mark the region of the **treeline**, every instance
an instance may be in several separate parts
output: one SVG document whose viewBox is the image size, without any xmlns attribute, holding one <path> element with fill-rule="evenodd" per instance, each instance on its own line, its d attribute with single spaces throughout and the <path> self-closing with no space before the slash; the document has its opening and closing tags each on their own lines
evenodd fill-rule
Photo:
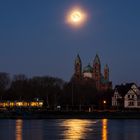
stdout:
<svg viewBox="0 0 140 140">
<path fill-rule="evenodd" d="M 109 108 L 111 105 L 111 100 L 112 92 L 111 90 L 104 92 L 98 92 L 96 88 L 88 84 L 81 85 L 81 84 L 70 82 L 66 82 L 59 78 L 47 76 L 35 76 L 29 79 L 26 75 L 22 74 L 15 75 L 11 77 L 8 73 L 1 72 L 0 75 L 0 99 L 3 100 L 31 100 L 35 98 L 38 98 L 44 100 L 46 104 L 46 106 L 51 106 L 55 107 L 59 105 L 62 106 L 87 106 L 91 105 L 95 108 L 103 108 L 104 106 L 103 101 L 106 100 L 106 108 Z"/>
</svg>

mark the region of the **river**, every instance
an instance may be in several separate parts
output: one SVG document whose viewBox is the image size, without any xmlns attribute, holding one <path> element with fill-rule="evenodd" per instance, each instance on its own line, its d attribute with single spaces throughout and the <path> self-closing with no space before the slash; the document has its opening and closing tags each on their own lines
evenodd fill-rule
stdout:
<svg viewBox="0 0 140 140">
<path fill-rule="evenodd" d="M 101 119 L 97 120 L 81 119 L 56 119 L 36 120 L 12 120 L 8 119 L 10 120 L 0 120 L 0 140 L 60 140 L 111 140 L 140 140 L 140 120 L 134 120 L 130 119 L 130 120 L 121 119 L 115 120 Z"/>
</svg>

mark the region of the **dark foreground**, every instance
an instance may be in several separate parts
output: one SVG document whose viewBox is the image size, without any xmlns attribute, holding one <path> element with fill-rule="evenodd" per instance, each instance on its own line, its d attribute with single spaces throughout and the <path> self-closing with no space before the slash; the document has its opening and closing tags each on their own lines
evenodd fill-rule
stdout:
<svg viewBox="0 0 140 140">
<path fill-rule="evenodd" d="M 72 111 L 68 112 L 52 111 L 8 111 L 4 112 L 0 112 L 0 119 L 105 119 L 103 118 L 111 119 L 140 119 L 140 112 L 133 112 L 135 111 L 127 112 L 111 112 L 107 111 L 85 112 L 76 112 Z"/>
</svg>

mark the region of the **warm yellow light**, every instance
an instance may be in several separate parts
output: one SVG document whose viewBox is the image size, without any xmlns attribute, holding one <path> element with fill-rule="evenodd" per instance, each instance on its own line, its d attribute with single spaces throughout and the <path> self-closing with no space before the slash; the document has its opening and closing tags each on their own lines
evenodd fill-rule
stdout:
<svg viewBox="0 0 140 140">
<path fill-rule="evenodd" d="M 104 100 L 103 103 L 106 104 L 106 100 Z"/>
<path fill-rule="evenodd" d="M 30 106 L 35 107 L 37 107 L 38 106 L 38 102 L 31 102 Z"/>
<path fill-rule="evenodd" d="M 78 119 L 67 119 L 69 120 L 64 120 L 63 123 L 59 124 L 64 128 L 65 128 L 65 130 L 62 135 L 64 136 L 64 139 L 69 140 L 77 140 L 86 139 L 87 135 L 88 137 L 88 132 L 92 130 L 91 129 L 89 130 L 90 127 L 97 123 L 96 119 L 95 121 Z"/>
<path fill-rule="evenodd" d="M 23 102 L 16 102 L 16 106 L 23 106 Z"/>
<path fill-rule="evenodd" d="M 22 130 L 23 124 L 23 120 L 16 120 L 16 140 L 22 140 Z"/>
<path fill-rule="evenodd" d="M 14 102 L 10 102 L 10 107 L 13 107 L 14 106 Z"/>
<path fill-rule="evenodd" d="M 107 119 L 102 119 L 102 140 L 107 140 L 108 139 L 107 135 L 108 131 L 107 129 L 108 121 Z"/>
<path fill-rule="evenodd" d="M 39 106 L 43 107 L 41 106 L 43 106 L 43 102 L 39 102 Z"/>
<path fill-rule="evenodd" d="M 74 28 L 74 26 L 77 27 L 81 27 L 81 25 L 83 25 L 87 20 L 87 14 L 86 13 L 83 9 L 79 7 L 75 7 L 75 8 L 69 10 L 68 14 L 66 16 L 66 23 L 68 23 L 68 24 L 73 26 Z"/>
</svg>

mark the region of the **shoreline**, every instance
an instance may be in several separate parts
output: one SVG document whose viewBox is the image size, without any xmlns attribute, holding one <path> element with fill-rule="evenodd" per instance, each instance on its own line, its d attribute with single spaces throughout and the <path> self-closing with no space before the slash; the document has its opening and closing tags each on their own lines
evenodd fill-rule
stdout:
<svg viewBox="0 0 140 140">
<path fill-rule="evenodd" d="M 52 111 L 54 112 L 50 112 L 44 111 L 46 112 L 1 112 L 0 115 L 0 119 L 140 119 L 140 112 L 56 112 Z"/>
</svg>

